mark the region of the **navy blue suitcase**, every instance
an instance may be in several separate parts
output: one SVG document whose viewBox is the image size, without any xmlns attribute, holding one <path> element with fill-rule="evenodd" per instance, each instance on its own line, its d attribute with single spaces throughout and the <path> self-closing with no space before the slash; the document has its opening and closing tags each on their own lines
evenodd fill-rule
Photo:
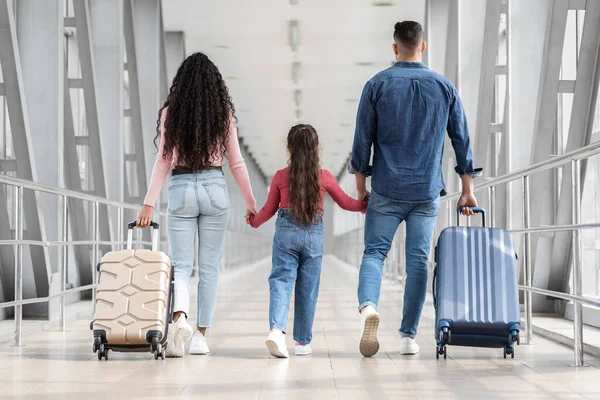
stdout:
<svg viewBox="0 0 600 400">
<path fill-rule="evenodd" d="M 485 227 L 485 210 L 478 207 L 472 210 L 482 215 L 483 227 L 467 227 L 455 226 L 446 228 L 441 232 L 435 251 L 435 259 L 436 263 L 433 280 L 433 290 L 435 313 L 435 336 L 437 341 L 436 358 L 442 355 L 446 358 L 448 345 L 499 348 L 504 348 L 504 358 L 509 355 L 514 359 L 514 344 L 519 342 L 520 316 L 517 281 L 517 263 L 511 234 L 503 229 Z M 460 217 L 460 208 L 457 213 Z"/>
</svg>

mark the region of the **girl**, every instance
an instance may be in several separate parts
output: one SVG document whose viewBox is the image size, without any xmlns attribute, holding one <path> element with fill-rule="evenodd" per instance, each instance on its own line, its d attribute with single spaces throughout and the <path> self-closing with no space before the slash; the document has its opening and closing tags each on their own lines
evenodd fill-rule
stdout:
<svg viewBox="0 0 600 400">
<path fill-rule="evenodd" d="M 174 324 L 170 330 L 166 355 L 172 357 L 183 357 L 185 343 L 192 337 L 189 354 L 208 354 L 209 350 L 205 337 L 206 330 L 210 327 L 216 302 L 223 240 L 229 213 L 229 199 L 226 182 L 222 170 L 223 160 L 226 154 L 231 172 L 245 199 L 248 213 L 255 213 L 255 202 L 246 166 L 240 151 L 235 122 L 234 106 L 225 83 L 216 66 L 203 53 L 195 53 L 187 58 L 180 67 L 173 81 L 167 100 L 159 112 L 156 140 L 160 137 L 160 144 L 149 188 L 137 220 L 138 226 L 147 227 L 152 219 L 153 208 L 170 168 L 174 167 L 170 180 L 167 223 L 175 281 L 174 310 Z M 196 333 L 186 320 L 189 314 L 189 289 L 194 259 L 196 231 L 199 236 L 198 262 L 199 273 Z"/>
<path fill-rule="evenodd" d="M 290 155 L 289 167 L 278 171 L 273 178 L 266 204 L 257 215 L 247 215 L 247 221 L 255 229 L 271 218 L 279 208 L 272 254 L 272 270 L 269 278 L 270 292 L 269 320 L 271 330 L 265 342 L 271 354 L 276 357 L 285 358 L 289 357 L 284 334 L 285 334 L 292 290 L 295 284 L 294 328 L 293 337 L 296 342 L 295 355 L 311 355 L 312 328 L 318 294 L 323 252 L 323 222 L 322 218 L 324 193 L 328 192 L 334 201 L 345 210 L 354 211 L 366 211 L 366 203 L 351 198 L 345 194 L 329 171 L 320 170 L 318 134 L 311 125 L 296 125 L 290 129 L 287 140 L 287 148 Z"/>
</svg>

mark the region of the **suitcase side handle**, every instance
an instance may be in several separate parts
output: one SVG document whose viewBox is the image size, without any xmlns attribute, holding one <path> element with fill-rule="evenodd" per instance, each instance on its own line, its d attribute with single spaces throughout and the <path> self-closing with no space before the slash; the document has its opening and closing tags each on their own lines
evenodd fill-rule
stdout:
<svg viewBox="0 0 600 400">
<path fill-rule="evenodd" d="M 437 302 L 436 287 L 437 275 L 438 269 L 437 264 L 433 272 L 432 286 L 432 290 L 433 300 L 434 309 L 437 309 Z"/>
<path fill-rule="evenodd" d="M 462 210 L 466 208 L 470 208 L 473 212 L 477 214 L 481 214 L 482 218 L 482 226 L 485 227 L 486 225 L 486 213 L 485 209 L 484 209 L 480 207 L 458 207 L 457 210 L 457 226 L 460 226 L 460 217 Z"/>
<path fill-rule="evenodd" d="M 152 251 L 157 251 L 158 247 L 159 235 L 158 236 L 159 228 L 159 224 L 155 222 L 150 222 L 150 226 L 152 229 Z M 133 221 L 128 223 L 127 244 L 127 250 L 131 250 L 133 241 L 133 230 L 137 225 L 137 221 Z"/>
</svg>

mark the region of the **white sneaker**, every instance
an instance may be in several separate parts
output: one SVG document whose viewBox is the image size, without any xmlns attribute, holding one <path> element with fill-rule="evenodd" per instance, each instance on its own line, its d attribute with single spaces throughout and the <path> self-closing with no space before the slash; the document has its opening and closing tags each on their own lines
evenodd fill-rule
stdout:
<svg viewBox="0 0 600 400">
<path fill-rule="evenodd" d="M 270 332 L 265 342 L 266 345 L 271 355 L 278 358 L 288 358 L 289 354 L 286 346 L 285 335 L 280 331 L 274 331 Z"/>
<path fill-rule="evenodd" d="M 189 353 L 191 355 L 204 355 L 210 352 L 206 339 L 204 335 L 198 331 L 196 331 L 193 336 L 191 342 Z"/>
<path fill-rule="evenodd" d="M 180 316 L 179 319 L 170 325 L 167 342 L 167 347 L 165 351 L 166 357 L 183 357 L 185 350 L 185 344 L 189 341 L 193 334 L 193 328 L 189 324 L 185 316 Z"/>
<path fill-rule="evenodd" d="M 295 347 L 295 355 L 298 356 L 305 356 L 310 355 L 312 354 L 312 350 L 310 346 L 310 344 L 304 345 L 296 344 Z"/>
<path fill-rule="evenodd" d="M 370 357 L 376 354 L 379 349 L 379 344 L 377 336 L 377 332 L 380 319 L 379 315 L 373 306 L 366 306 L 361 313 L 361 336 L 359 348 L 361 354 L 366 357 Z"/>
<path fill-rule="evenodd" d="M 413 355 L 419 353 L 419 347 L 415 340 L 415 339 L 409 337 L 405 337 L 400 339 L 400 353 L 403 355 Z"/>
</svg>

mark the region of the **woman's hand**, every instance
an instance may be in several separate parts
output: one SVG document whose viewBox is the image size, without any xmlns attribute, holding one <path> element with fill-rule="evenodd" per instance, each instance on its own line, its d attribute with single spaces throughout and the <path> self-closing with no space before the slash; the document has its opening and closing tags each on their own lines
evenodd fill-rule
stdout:
<svg viewBox="0 0 600 400">
<path fill-rule="evenodd" d="M 153 207 L 148 205 L 143 205 L 139 213 L 136 221 L 138 229 L 139 228 L 145 228 L 149 226 L 152 220 L 153 214 Z"/>
</svg>

